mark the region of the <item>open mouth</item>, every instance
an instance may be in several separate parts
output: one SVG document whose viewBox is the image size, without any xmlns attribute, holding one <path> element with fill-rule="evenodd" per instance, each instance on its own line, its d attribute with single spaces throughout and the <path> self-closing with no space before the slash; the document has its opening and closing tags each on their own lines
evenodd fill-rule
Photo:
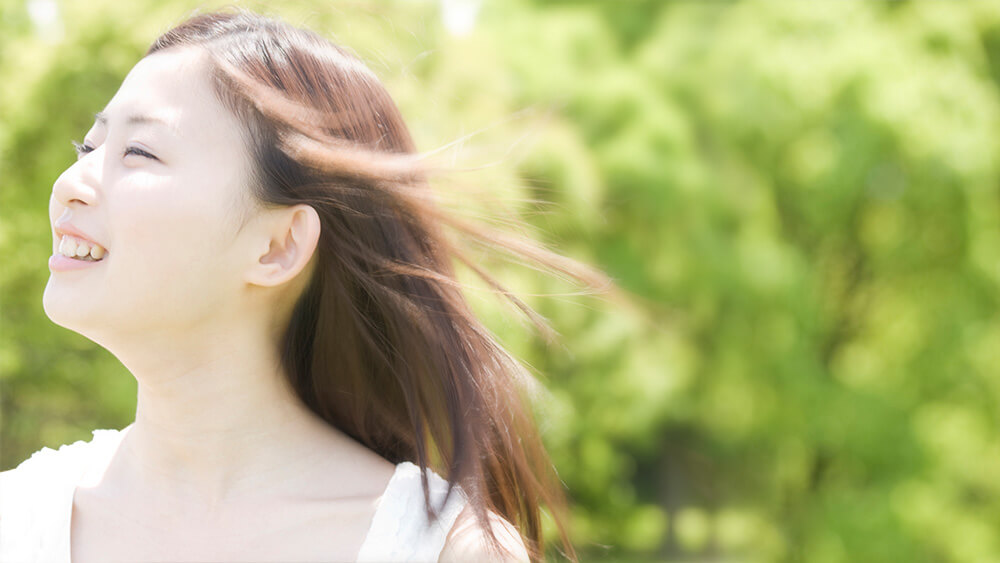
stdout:
<svg viewBox="0 0 1000 563">
<path fill-rule="evenodd" d="M 78 239 L 74 237 L 63 235 L 59 243 L 56 253 L 70 259 L 88 262 L 97 262 L 103 260 L 108 251 L 102 246 L 86 240 Z"/>
</svg>

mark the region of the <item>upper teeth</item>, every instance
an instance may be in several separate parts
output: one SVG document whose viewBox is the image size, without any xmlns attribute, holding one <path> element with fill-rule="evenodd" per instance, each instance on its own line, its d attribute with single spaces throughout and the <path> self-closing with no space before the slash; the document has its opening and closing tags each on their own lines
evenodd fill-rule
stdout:
<svg viewBox="0 0 1000 563">
<path fill-rule="evenodd" d="M 63 235 L 58 250 L 63 256 L 83 258 L 88 255 L 95 260 L 101 260 L 107 251 L 100 245 L 72 237 L 67 235 Z"/>
</svg>

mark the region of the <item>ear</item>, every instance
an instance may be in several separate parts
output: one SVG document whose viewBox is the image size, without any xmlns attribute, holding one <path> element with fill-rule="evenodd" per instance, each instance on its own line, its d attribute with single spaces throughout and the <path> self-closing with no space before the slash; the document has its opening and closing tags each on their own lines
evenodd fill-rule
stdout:
<svg viewBox="0 0 1000 563">
<path fill-rule="evenodd" d="M 260 256 L 252 265 L 247 277 L 248 282 L 261 286 L 277 286 L 292 280 L 307 268 L 316 249 L 321 231 L 321 224 L 317 212 L 306 203 L 270 212 L 270 216 L 266 221 L 265 241 L 262 247 Z"/>
</svg>

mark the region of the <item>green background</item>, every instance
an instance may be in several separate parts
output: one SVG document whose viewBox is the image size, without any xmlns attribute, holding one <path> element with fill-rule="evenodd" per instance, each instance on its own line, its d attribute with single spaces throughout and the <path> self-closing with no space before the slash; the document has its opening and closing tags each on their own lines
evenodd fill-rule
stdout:
<svg viewBox="0 0 1000 563">
<path fill-rule="evenodd" d="M 287 2 L 266 9 L 354 49 L 383 80 L 405 115 L 422 151 L 483 130 L 453 147 L 458 162 L 491 165 L 466 178 L 504 202 L 538 200 L 516 208 L 538 236 L 562 252 L 607 271 L 630 296 L 627 305 L 589 296 L 528 297 L 562 336 L 553 346 L 490 299 L 472 299 L 492 330 L 537 373 L 549 391 L 536 406 L 544 437 L 573 501 L 574 541 L 585 560 L 656 561 L 837 561 L 980 562 L 1000 560 L 1000 316 L 1000 195 L 997 160 L 1000 155 L 1000 10 L 994 2 L 828 2 L 486 1 L 467 35 L 448 31 L 439 2 Z M 52 241 L 46 207 L 54 179 L 75 160 L 69 140 L 81 138 L 153 38 L 202 4 L 177 0 L 56 2 L 58 20 L 44 24 L 44 2 L 0 1 L 0 469 L 11 468 L 39 448 L 89 439 L 93 428 L 122 428 L 134 415 L 135 381 L 110 353 L 47 320 L 40 306 Z M 573 287 L 491 258 L 489 266 L 520 293 L 567 293 Z"/>
</svg>

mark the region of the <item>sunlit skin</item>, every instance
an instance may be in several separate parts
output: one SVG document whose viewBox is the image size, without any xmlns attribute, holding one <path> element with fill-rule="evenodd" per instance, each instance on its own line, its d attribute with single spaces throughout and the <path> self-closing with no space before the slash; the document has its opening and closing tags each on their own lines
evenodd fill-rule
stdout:
<svg viewBox="0 0 1000 563">
<path fill-rule="evenodd" d="M 291 308 L 313 272 L 321 223 L 310 205 L 263 211 L 252 207 L 249 221 L 240 229 L 240 205 L 247 201 L 250 161 L 238 121 L 214 96 L 203 51 L 177 47 L 148 56 L 136 64 L 83 139 L 80 157 L 55 181 L 49 207 L 54 253 L 59 246 L 56 223 L 67 219 L 109 251 L 103 262 L 79 270 L 51 272 L 43 297 L 44 312 L 55 323 L 88 338 L 114 354 L 138 381 L 137 415 L 105 473 L 87 476 L 74 495 L 71 542 L 73 563 L 120 560 L 222 561 L 352 560 L 360 548 L 380 497 L 396 466 L 313 415 L 285 385 L 276 352 Z M 442 554 L 441 561 L 483 560 L 481 533 L 467 508 L 459 517 Z M 524 550 L 509 524 L 495 520 L 515 549 Z"/>
</svg>

